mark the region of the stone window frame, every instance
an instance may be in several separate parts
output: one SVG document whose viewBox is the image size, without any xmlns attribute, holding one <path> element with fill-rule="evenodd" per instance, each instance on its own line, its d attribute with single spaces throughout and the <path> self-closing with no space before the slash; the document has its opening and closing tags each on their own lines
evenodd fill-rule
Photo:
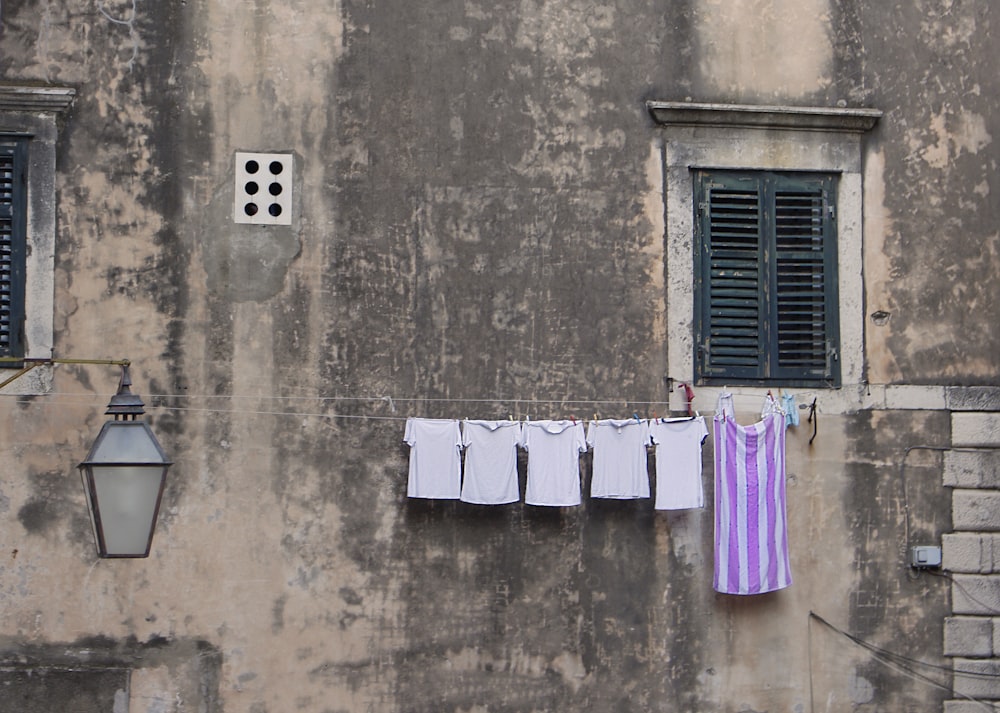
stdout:
<svg viewBox="0 0 1000 713">
<path fill-rule="evenodd" d="M 29 358 L 48 358 L 52 356 L 54 341 L 56 211 L 55 183 L 58 119 L 71 105 L 76 93 L 74 89 L 68 87 L 0 85 L 0 134 L 27 136 L 27 246 L 25 264 L 25 296 L 24 357 Z M 51 369 L 37 368 L 3 389 L 4 393 L 21 394 L 45 393 L 51 390 Z M 7 373 L 0 369 L 0 377 Z"/>
<path fill-rule="evenodd" d="M 862 140 L 883 114 L 877 109 L 769 106 L 659 101 L 646 101 L 647 112 L 662 130 L 660 149 L 665 228 L 666 376 L 692 382 L 695 375 L 694 317 L 695 302 L 695 239 L 694 172 L 699 169 L 722 170 L 812 172 L 837 174 L 837 248 L 840 384 L 862 384 L 864 373 L 863 235 Z"/>
</svg>

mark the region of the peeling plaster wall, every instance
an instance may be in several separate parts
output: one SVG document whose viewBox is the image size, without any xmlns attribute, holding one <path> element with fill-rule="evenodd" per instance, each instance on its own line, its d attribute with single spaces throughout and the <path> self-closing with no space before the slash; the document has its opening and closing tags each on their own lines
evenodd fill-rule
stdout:
<svg viewBox="0 0 1000 713">
<path fill-rule="evenodd" d="M 899 8 L 850 0 L 607 2 L 338 0 L 164 2 L 4 0 L 0 14 L 0 69 L 4 82 L 72 85 L 78 98 L 61 123 L 57 149 L 55 354 L 133 359 L 135 390 L 145 398 L 154 428 L 174 462 L 149 560 L 97 560 L 75 467 L 97 433 L 116 375 L 96 366 L 58 366 L 51 393 L 0 400 L 0 624 L 0 683 L 23 688 L 24 671 L 91 664 L 130 672 L 128 711 L 420 712 L 940 710 L 945 692 L 916 685 L 811 618 L 810 611 L 886 649 L 940 664 L 947 584 L 906 568 L 906 537 L 934 543 L 950 526 L 938 453 L 914 453 L 901 473 L 899 458 L 914 443 L 950 443 L 950 414 L 931 386 L 996 383 L 997 234 L 992 137 L 997 135 L 996 43 L 987 0 L 923 2 Z M 864 374 L 869 382 L 819 394 L 819 436 L 805 423 L 789 433 L 788 484 L 794 586 L 774 595 L 736 599 L 711 592 L 712 510 L 656 514 L 648 502 L 598 502 L 562 510 L 406 500 L 403 417 L 612 417 L 678 406 L 662 377 L 686 378 L 664 346 L 673 329 L 666 306 L 663 167 L 644 99 L 877 107 L 887 114 L 863 144 Z M 233 223 L 234 151 L 291 153 L 295 187 L 292 226 L 266 227 Z M 711 499 L 711 447 L 706 445 L 704 479 Z M 759 402 L 746 398 L 739 418 L 750 421 Z M 702 391 L 695 405 L 708 414 L 711 396 Z"/>
<path fill-rule="evenodd" d="M 882 185 L 879 204 L 873 206 L 868 256 L 879 265 L 867 294 L 869 312 L 884 311 L 891 316 L 881 325 L 869 324 L 874 381 L 943 381 L 967 384 L 996 384 L 998 361 L 997 334 L 989 314 L 998 297 L 998 250 L 995 137 L 1000 135 L 995 78 L 981 58 L 996 55 L 999 43 L 988 3 L 941 2 L 916 3 L 914 12 L 901 15 L 873 4 L 862 12 L 870 37 L 867 53 L 874 101 L 889 118 L 877 130 L 877 163 Z"/>
</svg>

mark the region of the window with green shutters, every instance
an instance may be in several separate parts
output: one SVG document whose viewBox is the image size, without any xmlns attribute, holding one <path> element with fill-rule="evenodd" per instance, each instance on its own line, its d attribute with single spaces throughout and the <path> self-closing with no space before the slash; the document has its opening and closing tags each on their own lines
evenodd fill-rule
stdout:
<svg viewBox="0 0 1000 713">
<path fill-rule="evenodd" d="M 24 357 L 23 330 L 25 317 L 26 225 L 26 174 L 27 140 L 19 137 L 7 137 L 0 134 L 0 357 Z"/>
<path fill-rule="evenodd" d="M 836 175 L 827 174 L 700 170 L 695 172 L 695 306 L 696 374 L 700 384 L 743 383 L 786 385 L 839 385 L 836 249 Z"/>
</svg>

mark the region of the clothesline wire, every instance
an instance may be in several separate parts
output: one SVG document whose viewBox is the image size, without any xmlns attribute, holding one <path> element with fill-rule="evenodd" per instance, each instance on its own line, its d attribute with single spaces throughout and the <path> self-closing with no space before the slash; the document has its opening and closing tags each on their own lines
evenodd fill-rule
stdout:
<svg viewBox="0 0 1000 713">
<path fill-rule="evenodd" d="M 162 404 L 145 404 L 146 411 L 205 413 L 240 415 L 260 415 L 283 416 L 302 418 L 346 419 L 404 421 L 409 417 L 403 416 L 381 416 L 366 414 L 325 413 L 319 412 L 270 410 L 252 409 L 231 409 L 170 406 Z M 92 406 L 93 399 L 85 401 L 51 401 L 42 405 L 47 406 L 63 406 L 69 403 L 88 407 Z"/>
<path fill-rule="evenodd" d="M 156 393 L 140 395 L 146 400 L 146 409 L 155 411 L 308 417 L 339 419 L 402 421 L 419 414 L 397 415 L 396 404 L 425 406 L 448 404 L 459 406 L 474 404 L 496 404 L 494 417 L 516 417 L 529 421 L 531 412 L 551 412 L 553 406 L 564 412 L 560 418 L 579 418 L 583 421 L 601 417 L 600 411 L 614 411 L 622 418 L 638 415 L 644 418 L 656 417 L 660 408 L 666 417 L 673 411 L 670 396 L 657 400 L 635 400 L 624 397 L 584 399 L 499 397 L 458 398 L 452 397 L 399 397 L 388 395 L 254 394 L 218 394 Z M 222 408 L 183 406 L 178 403 L 192 400 L 242 402 L 305 402 L 322 404 L 331 403 L 376 403 L 381 413 L 366 409 L 367 413 L 333 413 L 266 408 Z M 31 402 L 47 406 L 76 404 L 91 406 L 95 399 L 108 398 L 106 393 L 56 391 L 30 396 Z M 751 394 L 729 391 L 740 404 L 760 404 L 765 397 L 758 393 Z M 705 403 L 693 410 L 714 413 L 715 404 Z M 821 391 L 805 391 L 794 393 L 805 400 Z M 22 399 L 26 397 L 16 394 L 0 394 L 9 399 Z"/>
<path fill-rule="evenodd" d="M 348 419 L 394 421 L 407 421 L 410 416 L 379 416 L 368 414 L 324 413 L 320 412 L 266 410 L 250 409 L 222 409 L 156 405 L 152 407 L 159 411 L 172 412 L 206 413 L 229 414 L 256 415 L 287 416 L 301 418 Z M 580 422 L 587 422 L 589 418 L 580 418 Z"/>
<path fill-rule="evenodd" d="M 647 401 L 624 398 L 577 399 L 492 397 L 476 398 L 418 397 L 374 396 L 339 396 L 224 394 L 155 394 L 140 394 L 143 398 L 156 399 L 216 399 L 239 400 L 290 400 L 331 402 L 344 401 L 410 403 L 498 403 L 522 405 L 543 404 L 576 405 L 617 405 L 646 406 L 663 405 L 668 403 L 667 399 Z M 46 394 L 32 395 L 32 398 L 65 396 L 87 398 L 103 397 L 101 393 L 85 392 L 50 392 Z M 751 398 L 760 402 L 761 395 L 735 393 L 734 398 Z M 21 398 L 16 394 L 0 394 L 8 398 Z"/>
<path fill-rule="evenodd" d="M 469 398 L 441 397 L 398 397 L 390 395 L 333 396 L 286 394 L 201 394 L 179 393 L 153 393 L 141 395 L 150 399 L 198 399 L 311 401 L 328 402 L 343 402 L 438 403 L 468 404 L 473 403 L 498 403 L 518 405 L 553 404 L 572 406 L 593 405 L 654 406 L 667 404 L 673 399 L 637 400 L 626 397 L 582 399 L 525 397 L 504 397 L 500 396 Z M 53 391 L 45 394 L 31 395 L 31 399 L 54 397 L 78 397 L 87 399 L 102 396 L 93 392 L 61 392 Z M 758 402 L 765 397 L 756 393 L 729 392 L 736 399 L 751 399 Z M 817 391 L 795 392 L 796 397 L 806 398 L 823 392 Z M 10 398 L 23 398 L 17 394 L 0 394 L 0 396 Z"/>
<path fill-rule="evenodd" d="M 559 399 L 495 397 L 472 398 L 425 397 L 365 396 L 278 395 L 260 394 L 155 394 L 140 394 L 151 399 L 218 399 L 241 400 L 296 400 L 319 401 L 385 401 L 390 400 L 397 403 L 472 403 L 552 404 L 617 404 L 650 405 L 666 403 L 666 400 L 648 401 L 639 401 L 626 398 L 572 399 Z M 44 396 L 69 396 L 92 397 L 102 395 L 91 392 L 50 392 L 46 394 L 33 395 L 32 399 Z M 1 396 L 18 398 L 18 394 L 2 394 Z"/>
</svg>

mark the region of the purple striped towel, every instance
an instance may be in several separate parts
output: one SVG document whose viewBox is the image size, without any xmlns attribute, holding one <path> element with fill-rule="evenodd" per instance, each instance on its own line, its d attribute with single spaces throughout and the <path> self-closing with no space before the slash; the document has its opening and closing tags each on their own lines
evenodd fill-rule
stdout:
<svg viewBox="0 0 1000 713">
<path fill-rule="evenodd" d="M 721 410 L 714 421 L 715 469 L 715 550 L 714 589 L 722 593 L 748 595 L 764 593 L 788 587 L 792 582 L 790 571 L 787 532 L 785 483 L 785 422 L 782 413 L 768 413 L 758 422 L 745 428 Z"/>
</svg>

